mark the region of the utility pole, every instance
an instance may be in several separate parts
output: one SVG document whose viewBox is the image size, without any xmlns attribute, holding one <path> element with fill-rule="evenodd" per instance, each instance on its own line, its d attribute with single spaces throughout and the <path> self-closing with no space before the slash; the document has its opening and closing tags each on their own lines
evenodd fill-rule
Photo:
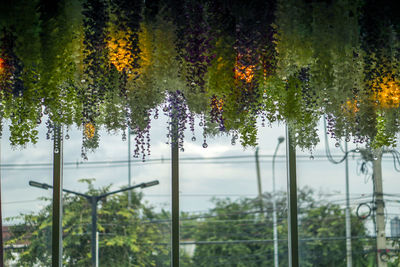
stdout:
<svg viewBox="0 0 400 267">
<path fill-rule="evenodd" d="M 261 214 L 264 214 L 263 204 L 262 193 L 262 189 L 260 173 L 259 158 L 259 147 L 257 147 L 256 150 L 255 154 L 256 168 L 257 177 L 258 189 L 258 196 L 260 204 L 260 208 Z"/>
<path fill-rule="evenodd" d="M 110 195 L 134 189 L 139 187 L 144 188 L 160 184 L 158 180 L 154 180 L 146 183 L 143 183 L 132 186 L 118 190 L 106 193 L 101 195 L 93 196 L 73 191 L 66 189 L 62 189 L 62 191 L 76 195 L 86 198 L 91 205 L 91 219 L 92 223 L 91 228 L 91 251 L 92 267 L 98 267 L 98 248 L 96 234 L 97 236 L 97 205 L 100 200 Z M 44 183 L 40 183 L 33 181 L 29 181 L 29 185 L 37 188 L 46 189 L 53 188 L 53 186 Z"/>
<path fill-rule="evenodd" d="M 345 168 L 346 188 L 346 204 L 345 217 L 346 237 L 346 249 L 347 267 L 352 267 L 352 254 L 351 233 L 351 221 L 350 210 L 349 181 L 348 150 L 348 145 L 346 141 L 345 143 L 345 156 L 346 154 L 345 163 Z"/>
<path fill-rule="evenodd" d="M 131 131 L 129 125 L 128 127 L 128 187 L 132 186 L 131 185 Z M 131 191 L 128 191 L 128 208 L 130 208 L 131 204 Z"/>
<path fill-rule="evenodd" d="M 382 163 L 382 149 L 377 149 L 374 151 L 373 170 L 374 194 L 375 198 L 376 208 L 376 224 L 377 246 L 377 257 L 378 267 L 386 267 L 387 263 L 384 261 L 382 259 L 386 253 L 386 244 L 385 223 L 384 204 L 383 193 L 382 170 L 381 161 Z"/>
</svg>

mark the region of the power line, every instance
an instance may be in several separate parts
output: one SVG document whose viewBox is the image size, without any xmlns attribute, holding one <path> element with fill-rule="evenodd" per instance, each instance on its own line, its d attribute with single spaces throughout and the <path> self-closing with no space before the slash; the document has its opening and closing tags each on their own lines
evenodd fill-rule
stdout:
<svg viewBox="0 0 400 267">
<path fill-rule="evenodd" d="M 181 194 L 180 197 L 209 197 L 207 198 L 218 197 L 222 198 L 225 197 L 245 197 L 252 198 L 256 197 L 256 194 L 221 194 L 215 193 L 217 194 Z M 51 199 L 25 199 L 27 200 L 22 200 L 3 202 L 3 206 L 5 204 L 15 204 L 35 202 L 51 201 Z M 172 195 L 168 194 L 144 194 L 143 197 L 169 197 Z M 352 194 L 357 197 L 352 198 L 353 200 L 357 200 L 367 198 L 369 198 L 373 195 L 359 196 L 359 194 Z M 334 204 L 336 202 L 340 202 L 346 200 L 344 199 L 333 199 L 335 200 L 325 201 L 325 202 Z M 338 196 L 341 194 L 320 194 L 321 196 L 330 197 Z M 400 201 L 400 200 L 395 200 L 387 199 L 386 201 L 390 202 L 394 202 L 396 203 Z M 354 201 L 354 203 L 359 203 L 358 201 Z M 400 196 L 396 196 L 396 197 L 400 197 Z"/>
<path fill-rule="evenodd" d="M 208 157 L 184 157 L 180 158 L 181 163 L 188 161 L 210 161 L 211 164 L 216 160 L 237 159 L 253 159 L 254 155 L 240 155 L 236 156 L 230 156 Z M 107 160 L 105 161 L 88 161 L 64 162 L 64 166 L 74 166 L 78 168 L 85 165 L 111 165 L 120 164 L 126 166 L 129 160 Z M 1 169 L 2 168 L 21 167 L 25 168 L 30 167 L 44 167 L 48 166 L 51 167 L 53 163 L 47 163 L 43 162 L 41 163 L 6 163 L 0 164 Z M 160 158 L 158 159 L 149 159 L 143 162 L 142 160 L 132 160 L 131 162 L 132 164 L 137 163 L 145 164 L 156 163 L 165 163 L 170 161 L 170 158 Z M 314 159 L 327 159 L 328 157 L 324 155 L 313 155 Z M 304 159 L 309 159 L 309 155 L 297 155 L 297 158 Z M 259 155 L 260 158 L 272 158 L 273 155 Z M 287 157 L 284 155 L 277 155 L 277 158 L 285 159 Z M 248 163 L 254 163 L 254 161 L 253 160 L 249 161 L 243 161 L 241 162 Z M 240 161 L 227 161 L 227 163 L 235 163 Z M 334 157 L 341 157 L 338 155 L 331 155 Z M 388 157 L 385 159 L 393 159 Z M 269 161 L 263 161 L 266 162 L 271 162 Z"/>
<path fill-rule="evenodd" d="M 30 200 L 24 200 L 14 201 L 2 202 L 3 206 L 5 204 L 20 204 L 34 202 L 38 202 L 45 201 L 47 200 L 37 199 L 34 199 Z"/>
</svg>

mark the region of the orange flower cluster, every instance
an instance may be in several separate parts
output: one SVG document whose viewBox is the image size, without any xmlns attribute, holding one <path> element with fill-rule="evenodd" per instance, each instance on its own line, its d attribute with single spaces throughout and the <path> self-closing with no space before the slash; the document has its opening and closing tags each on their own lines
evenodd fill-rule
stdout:
<svg viewBox="0 0 400 267">
<path fill-rule="evenodd" d="M 241 63 L 240 60 L 243 57 L 240 55 L 238 55 L 235 67 L 235 76 L 234 76 L 236 80 L 243 80 L 247 82 L 245 83 L 251 83 L 253 79 L 254 75 L 254 71 L 255 67 L 254 65 L 249 65 L 247 66 Z"/>
<path fill-rule="evenodd" d="M 373 85 L 375 88 L 379 88 L 375 96 L 375 100 L 379 101 L 379 105 L 380 107 L 388 109 L 393 108 L 397 108 L 399 107 L 400 99 L 400 90 L 399 83 L 396 81 L 387 77 L 383 77 L 385 78 L 380 79 L 380 81 L 375 81 Z"/>
<path fill-rule="evenodd" d="M 0 59 L 0 72 L 1 74 L 4 70 L 5 68 L 5 60 L 1 58 Z"/>
<path fill-rule="evenodd" d="M 7 86 L 8 87 L 6 84 L 9 79 L 11 75 L 11 73 L 9 68 L 7 65 L 6 60 L 5 60 L 2 58 L 0 58 L 0 90 L 4 90 Z"/>
</svg>

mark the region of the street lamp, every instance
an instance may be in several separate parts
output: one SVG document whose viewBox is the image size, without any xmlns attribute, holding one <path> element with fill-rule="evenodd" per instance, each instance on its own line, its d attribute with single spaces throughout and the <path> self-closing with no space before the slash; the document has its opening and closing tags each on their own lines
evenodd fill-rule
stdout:
<svg viewBox="0 0 400 267">
<path fill-rule="evenodd" d="M 277 267 L 279 266 L 278 249 L 278 241 L 277 220 L 276 199 L 276 195 L 275 174 L 275 161 L 278 149 L 280 145 L 280 144 L 284 142 L 284 137 L 280 136 L 278 139 L 278 143 L 272 158 L 272 174 L 273 190 L 273 194 L 272 198 L 273 202 L 273 231 L 274 251 L 274 266 Z"/>
<path fill-rule="evenodd" d="M 102 199 L 110 195 L 130 190 L 137 188 L 145 188 L 160 184 L 158 180 L 154 180 L 146 183 L 143 183 L 128 187 L 118 190 L 95 196 L 92 196 L 85 194 L 73 191 L 67 189 L 63 189 L 63 191 L 69 193 L 77 195 L 86 198 L 91 204 L 92 211 L 91 213 L 92 217 L 91 238 L 92 267 L 97 267 L 98 262 L 96 257 L 97 253 L 96 244 L 97 222 L 97 203 Z M 53 188 L 54 187 L 45 183 L 41 183 L 34 181 L 29 181 L 29 185 L 35 187 L 43 189 Z"/>
</svg>

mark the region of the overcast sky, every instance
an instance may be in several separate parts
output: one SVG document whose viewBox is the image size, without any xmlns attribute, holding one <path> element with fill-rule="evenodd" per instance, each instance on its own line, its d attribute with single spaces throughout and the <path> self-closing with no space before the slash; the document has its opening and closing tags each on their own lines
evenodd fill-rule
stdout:
<svg viewBox="0 0 400 267">
<path fill-rule="evenodd" d="M 184 146 L 185 152 L 180 153 L 181 160 L 180 171 L 181 211 L 203 212 L 212 206 L 210 200 L 212 196 L 221 197 L 255 197 L 257 193 L 257 182 L 253 148 L 244 150 L 240 144 L 232 145 L 229 137 L 208 138 L 208 148 L 203 149 L 200 128 L 196 127 L 197 141 L 192 142 L 190 132 Z M 151 133 L 151 155 L 146 162 L 133 162 L 132 167 L 132 182 L 137 183 L 158 179 L 161 184 L 143 190 L 146 200 L 157 209 L 170 209 L 171 174 L 170 161 L 149 161 L 163 158 L 170 159 L 170 148 L 166 143 L 166 119 L 160 116 L 158 120 L 153 121 Z M 51 166 L 37 168 L 5 167 L 1 170 L 2 184 L 3 218 L 14 216 L 23 213 L 38 211 L 46 202 L 37 199 L 42 196 L 51 197 L 51 191 L 30 187 L 27 181 L 32 180 L 52 184 L 52 171 Z M 71 138 L 64 143 L 64 162 L 79 163 L 64 167 L 64 188 L 82 192 L 86 190 L 85 186 L 77 181 L 82 178 L 95 178 L 95 188 L 112 184 L 112 189 L 117 189 L 128 184 L 128 164 L 112 164 L 97 166 L 80 164 L 81 132 L 73 128 L 69 133 Z M 308 159 L 311 153 L 298 151 L 297 173 L 299 187 L 311 187 L 326 194 L 325 199 L 335 201 L 340 204 L 344 203 L 345 182 L 344 164 L 334 165 L 317 157 L 324 155 L 323 127 L 319 131 L 321 142 L 313 153 L 315 160 Z M 52 163 L 52 142 L 45 138 L 46 129 L 42 124 L 39 133 L 39 142 L 21 150 L 10 149 L 8 125 L 4 127 L 3 137 L 1 141 L 1 164 Z M 127 160 L 128 154 L 128 141 L 122 141 L 121 134 L 110 135 L 101 130 L 100 147 L 93 153 L 89 154 L 89 162 Z M 353 209 L 366 196 L 372 194 L 372 182 L 363 175 L 357 173 L 358 156 L 350 159 L 350 189 Z M 271 127 L 260 127 L 259 135 L 260 155 L 273 155 L 279 136 L 285 136 L 285 129 L 283 125 L 275 124 Z M 394 171 L 392 159 L 383 160 L 384 193 L 399 194 L 400 184 L 400 174 Z M 276 166 L 276 181 L 278 190 L 286 190 L 286 163 L 284 158 L 286 147 L 284 142 L 279 148 Z M 261 166 L 262 188 L 263 192 L 272 190 L 271 158 L 261 158 Z M 233 155 L 246 155 L 250 157 L 235 161 L 228 159 L 185 161 L 184 158 L 193 157 L 207 158 L 229 156 Z M 391 215 L 400 214 L 399 204 L 392 202 L 387 204 Z M 332 154 L 341 154 L 340 150 L 335 148 L 333 139 L 330 143 Z M 132 148 L 134 143 L 132 137 Z M 350 148 L 354 148 L 351 143 Z"/>
</svg>

